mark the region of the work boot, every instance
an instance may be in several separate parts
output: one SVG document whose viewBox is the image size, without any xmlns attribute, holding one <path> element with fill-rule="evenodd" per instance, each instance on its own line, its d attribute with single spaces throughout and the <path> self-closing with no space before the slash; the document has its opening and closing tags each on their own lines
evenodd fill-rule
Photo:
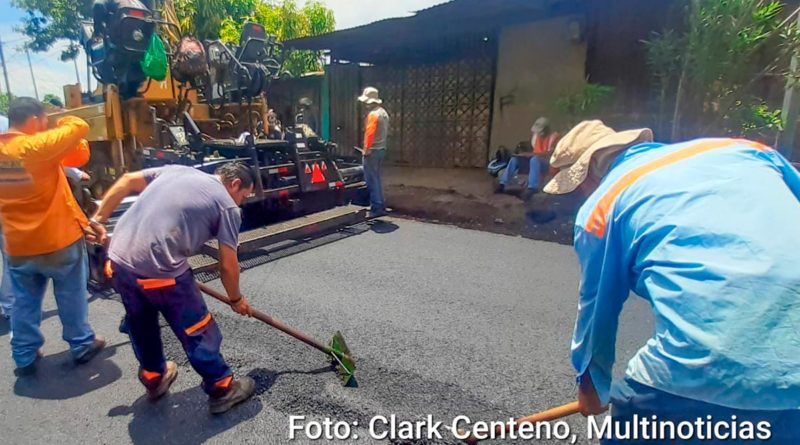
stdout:
<svg viewBox="0 0 800 445">
<path fill-rule="evenodd" d="M 378 218 L 383 217 L 388 215 L 388 212 L 384 209 L 382 210 L 370 210 L 369 214 L 368 215 L 369 218 Z"/>
<path fill-rule="evenodd" d="M 227 412 L 236 405 L 246 400 L 254 394 L 255 390 L 255 381 L 248 376 L 244 376 L 232 381 L 228 390 L 222 395 L 215 397 L 209 396 L 209 409 L 211 414 L 221 414 Z"/>
<path fill-rule="evenodd" d="M 161 376 L 157 385 L 146 385 L 146 389 L 149 400 L 153 401 L 157 400 L 166 394 L 178 375 L 177 365 L 171 361 L 167 361 L 165 367 L 165 371 Z"/>
<path fill-rule="evenodd" d="M 501 194 L 505 192 L 505 186 L 502 184 L 498 184 L 494 192 L 496 194 Z"/>
<path fill-rule="evenodd" d="M 41 349 L 38 349 L 34 361 L 27 365 L 22 367 L 17 367 L 14 371 L 15 376 L 19 377 L 23 377 L 28 376 L 35 374 L 37 369 L 38 363 L 43 357 L 43 353 Z"/>
<path fill-rule="evenodd" d="M 96 336 L 94 342 L 89 346 L 85 352 L 75 358 L 74 360 L 76 364 L 85 364 L 92 360 L 97 354 L 105 348 L 106 344 L 106 340 L 100 336 Z"/>
</svg>

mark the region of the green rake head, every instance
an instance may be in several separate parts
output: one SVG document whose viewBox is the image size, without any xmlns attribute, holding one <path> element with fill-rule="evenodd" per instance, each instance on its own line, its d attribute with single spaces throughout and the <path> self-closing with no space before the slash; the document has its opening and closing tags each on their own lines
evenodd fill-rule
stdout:
<svg viewBox="0 0 800 445">
<path fill-rule="evenodd" d="M 345 387 L 357 387 L 357 382 L 354 374 L 356 369 L 355 360 L 350 356 L 350 351 L 341 333 L 338 330 L 333 337 L 329 345 L 333 359 L 333 362 L 340 377 L 343 381 Z"/>
</svg>

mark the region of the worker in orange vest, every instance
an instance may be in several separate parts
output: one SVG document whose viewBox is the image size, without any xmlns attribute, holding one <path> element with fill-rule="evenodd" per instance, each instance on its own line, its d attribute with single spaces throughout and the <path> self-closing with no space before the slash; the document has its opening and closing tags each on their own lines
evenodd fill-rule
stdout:
<svg viewBox="0 0 800 445">
<path fill-rule="evenodd" d="M 389 116 L 387 112 L 382 106 L 382 101 L 379 96 L 379 91 L 373 87 L 366 87 L 358 99 L 369 111 L 367 116 L 363 152 L 364 175 L 370 197 L 371 216 L 381 216 L 386 214 L 386 210 L 381 177 L 382 164 L 388 148 L 387 144 L 389 132 Z"/>
<path fill-rule="evenodd" d="M 550 121 L 545 117 L 539 117 L 531 128 L 532 137 L 531 142 L 532 151 L 519 153 L 512 157 L 500 178 L 496 193 L 505 193 L 505 187 L 518 175 L 520 162 L 525 158 L 529 158 L 529 171 L 527 185 L 524 195 L 526 198 L 538 192 L 540 188 L 541 177 L 546 171 L 550 177 L 555 173 L 555 169 L 551 169 L 548 160 L 559 138 L 559 134 L 551 129 Z"/>
<path fill-rule="evenodd" d="M 87 299 L 88 263 L 84 236 L 94 234 L 95 225 L 90 224 L 74 199 L 63 169 L 67 167 L 80 167 L 89 160 L 89 147 L 84 138 L 89 132 L 88 123 L 74 116 L 63 117 L 53 129 L 48 129 L 48 122 L 43 105 L 36 99 L 23 97 L 13 100 L 9 110 L 10 131 L 0 136 L 0 210 L 14 298 L 11 314 L 12 355 L 17 367 L 15 373 L 20 376 L 34 373 L 44 339 L 40 330 L 42 304 L 48 280 L 53 280 L 54 293 L 63 327 L 63 337 L 69 344 L 73 359 L 79 364 L 86 363 L 105 347 L 105 339 L 96 335 L 89 324 Z"/>
</svg>

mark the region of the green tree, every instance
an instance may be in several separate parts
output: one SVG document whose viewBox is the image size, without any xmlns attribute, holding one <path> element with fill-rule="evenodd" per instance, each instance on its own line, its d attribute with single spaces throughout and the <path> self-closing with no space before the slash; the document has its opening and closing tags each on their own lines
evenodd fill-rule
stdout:
<svg viewBox="0 0 800 445">
<path fill-rule="evenodd" d="M 330 32 L 335 29 L 335 19 L 332 11 L 319 1 L 309 1 L 302 8 L 298 7 L 295 0 L 283 0 L 279 1 L 265 1 L 257 3 L 253 14 L 245 20 L 236 20 L 229 17 L 224 20 L 221 27 L 220 37 L 224 42 L 234 43 L 238 42 L 239 35 L 244 21 L 252 21 L 263 25 L 268 33 L 274 35 L 278 41 L 283 41 Z M 285 55 L 284 70 L 293 75 L 297 75 L 322 69 L 321 53 L 312 51 L 290 51 Z"/>
<path fill-rule="evenodd" d="M 0 114 L 2 114 L 7 115 L 9 108 L 11 97 L 6 93 L 0 93 Z"/>
<path fill-rule="evenodd" d="M 63 108 L 63 102 L 61 98 L 57 95 L 50 93 L 46 93 L 43 99 L 42 103 L 46 105 L 51 105 L 55 107 Z"/>
<path fill-rule="evenodd" d="M 237 43 L 242 24 L 246 21 L 254 21 L 264 25 L 268 33 L 273 34 L 280 41 L 333 31 L 335 26 L 333 12 L 320 1 L 308 1 L 301 9 L 294 0 L 165 0 L 173 5 L 178 23 L 184 35 L 194 35 L 201 40 L 222 38 L 226 42 Z M 31 39 L 29 47 L 34 51 L 47 51 L 56 41 L 64 39 L 72 43 L 61 55 L 62 60 L 70 60 L 79 53 L 80 20 L 90 19 L 93 0 L 12 0 L 13 5 L 27 12 L 18 29 Z M 285 68 L 294 75 L 321 69 L 320 53 L 291 51 L 286 56 Z"/>
<path fill-rule="evenodd" d="M 615 91 L 614 87 L 607 85 L 588 83 L 579 90 L 566 91 L 557 98 L 555 104 L 556 108 L 567 120 L 570 127 L 574 126 L 581 121 L 594 118 L 599 118 L 600 113 L 604 111 L 612 102 Z"/>
<path fill-rule="evenodd" d="M 71 43 L 62 53 L 60 58 L 64 61 L 74 59 L 78 54 L 80 47 L 78 43 L 80 39 L 80 21 L 85 18 L 91 17 L 92 0 L 11 0 L 12 5 L 26 12 L 18 29 L 30 39 L 28 46 L 32 51 L 39 52 L 47 51 L 56 41 L 64 39 Z"/>
<path fill-rule="evenodd" d="M 686 4 L 686 23 L 681 32 L 671 30 L 655 35 L 645 43 L 651 72 L 656 79 L 662 110 L 671 107 L 672 138 L 677 139 L 720 132 L 733 135 L 753 134 L 780 131 L 774 121 L 775 112 L 769 109 L 756 86 L 768 78 L 788 77 L 788 58 L 800 48 L 800 37 L 793 20 L 784 16 L 781 2 L 769 0 L 692 0 Z"/>
<path fill-rule="evenodd" d="M 259 0 L 174 0 L 174 6 L 182 33 L 188 35 L 193 35 L 202 41 L 208 39 L 218 39 L 223 22 L 227 20 L 242 22 L 253 15 Z"/>
</svg>

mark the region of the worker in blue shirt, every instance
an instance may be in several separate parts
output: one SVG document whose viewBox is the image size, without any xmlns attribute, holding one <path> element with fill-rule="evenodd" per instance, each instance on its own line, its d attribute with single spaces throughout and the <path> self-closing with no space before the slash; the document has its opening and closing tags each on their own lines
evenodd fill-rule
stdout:
<svg viewBox="0 0 800 445">
<path fill-rule="evenodd" d="M 653 143 L 650 129 L 617 132 L 596 121 L 586 121 L 573 128 L 556 147 L 550 163 L 561 170 L 543 190 L 551 194 L 581 193 L 589 195 L 576 217 L 574 245 L 581 267 L 580 299 L 571 350 L 579 384 L 579 399 L 584 415 L 600 414 L 610 401 L 612 422 L 635 422 L 642 418 L 664 421 L 735 421 L 770 422 L 770 444 L 796 443 L 800 435 L 800 174 L 777 151 L 755 142 L 732 139 L 701 139 L 670 145 Z M 650 302 L 655 320 L 654 334 L 629 362 L 623 380 L 611 385 L 619 313 L 631 292 Z M 696 443 L 743 443 L 723 428 L 709 441 L 695 435 Z M 618 436 L 606 437 L 604 443 L 665 443 Z"/>
</svg>

